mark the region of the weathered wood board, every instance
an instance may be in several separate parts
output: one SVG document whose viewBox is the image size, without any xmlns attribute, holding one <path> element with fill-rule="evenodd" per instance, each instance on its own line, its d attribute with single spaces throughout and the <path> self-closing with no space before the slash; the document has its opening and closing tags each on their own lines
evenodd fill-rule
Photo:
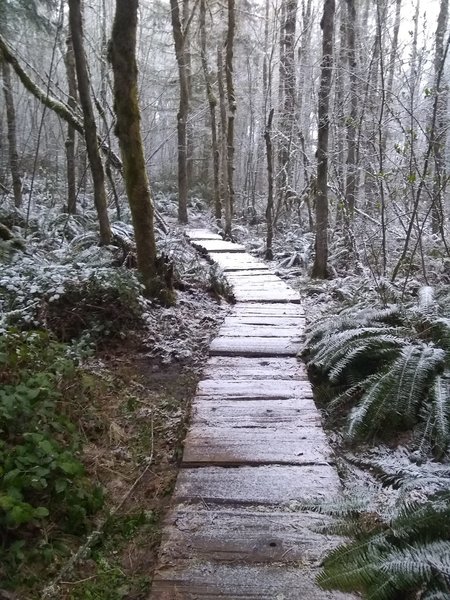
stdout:
<svg viewBox="0 0 450 600">
<path fill-rule="evenodd" d="M 183 565 L 164 567 L 156 572 L 152 590 L 151 600 L 341 600 L 347 600 L 354 597 L 338 592 L 331 593 L 321 590 L 314 580 L 317 571 L 297 565 L 293 566 L 285 566 L 275 563 L 271 565 L 223 564 L 215 562 L 186 561 Z"/>
<path fill-rule="evenodd" d="M 190 229 L 185 232 L 186 236 L 191 240 L 217 240 L 221 241 L 224 239 L 220 235 L 205 229 Z"/>
<path fill-rule="evenodd" d="M 228 252 L 226 253 L 213 252 L 209 253 L 210 257 L 224 272 L 231 271 L 240 271 L 257 270 L 261 272 L 270 273 L 270 272 L 266 264 L 251 256 L 240 252 Z"/>
<path fill-rule="evenodd" d="M 301 316 L 292 316 L 276 315 L 269 316 L 265 315 L 239 314 L 235 311 L 226 317 L 223 322 L 223 326 L 238 325 L 238 324 L 251 325 L 266 326 L 289 327 L 294 327 L 298 329 L 304 329 L 307 320 Z"/>
<path fill-rule="evenodd" d="M 268 357 L 264 358 L 228 357 L 221 356 L 219 357 L 209 357 L 203 374 L 206 379 L 215 379 L 219 380 L 224 379 L 231 380 L 254 379 L 270 379 L 274 380 L 287 379 L 296 379 L 307 380 L 307 376 L 305 366 L 295 358 L 272 358 Z"/>
<path fill-rule="evenodd" d="M 297 292 L 290 290 L 259 290 L 233 289 L 233 295 L 236 301 L 241 302 L 264 302 L 273 304 L 276 303 L 300 303 L 300 297 Z"/>
<path fill-rule="evenodd" d="M 272 306 L 266 303 L 255 302 L 236 305 L 233 309 L 231 315 L 242 316 L 258 316 L 281 317 L 304 317 L 304 309 L 299 305 L 295 303 L 275 304 Z"/>
<path fill-rule="evenodd" d="M 205 396 L 210 397 L 218 396 L 223 399 L 228 398 L 243 399 L 247 398 L 260 399 L 265 398 L 274 399 L 312 397 L 311 384 L 307 381 L 283 380 L 278 380 L 274 381 L 270 379 L 250 380 L 224 380 L 205 379 L 199 382 L 197 389 L 197 397 Z"/>
<path fill-rule="evenodd" d="M 303 340 L 303 332 L 296 327 L 289 326 L 285 327 L 274 325 L 267 325 L 245 324 L 241 322 L 233 324 L 223 325 L 220 329 L 218 335 L 226 337 L 266 337 L 291 338 L 296 341 L 301 341 L 301 337 Z"/>
<path fill-rule="evenodd" d="M 331 522 L 330 518 L 316 513 L 304 512 L 285 512 L 260 508 L 256 511 L 250 508 L 218 508 L 211 510 L 199 507 L 180 506 L 171 511 L 165 522 L 165 533 L 162 545 L 162 561 L 170 564 L 175 560 L 197 559 L 203 561 L 219 561 L 226 565 L 238 561 L 248 564 L 258 564 L 276 562 L 296 562 L 314 567 L 318 566 L 326 554 L 342 542 L 342 537 L 320 534 L 318 530 Z"/>
<path fill-rule="evenodd" d="M 229 428 L 248 428 L 267 427 L 271 428 L 285 426 L 292 428 L 310 427 L 315 426 L 319 428 L 322 424 L 320 414 L 315 405 L 312 398 L 289 398 L 277 399 L 269 398 L 247 399 L 241 400 L 217 397 L 208 398 L 198 397 L 193 401 L 192 410 L 192 425 L 205 425 Z"/>
<path fill-rule="evenodd" d="M 239 465 L 326 465 L 331 463 L 331 453 L 322 428 L 316 427 L 288 428 L 287 423 L 277 428 L 263 427 L 235 428 L 231 427 L 216 427 L 194 424 L 189 430 L 185 442 L 185 447 L 182 462 L 184 466 L 222 465 L 226 466 Z"/>
<path fill-rule="evenodd" d="M 192 245 L 206 252 L 223 253 L 242 253 L 245 257 L 245 248 L 244 246 L 220 239 L 197 239 L 192 241 Z"/>
<path fill-rule="evenodd" d="M 253 275 L 242 276 L 238 270 L 235 274 L 231 273 L 226 276 L 230 284 L 237 286 L 243 285 L 254 286 L 260 286 L 260 287 L 273 285 L 276 286 L 283 286 L 288 287 L 281 280 L 274 275 L 269 273 L 259 272 L 254 272 Z"/>
<path fill-rule="evenodd" d="M 301 343 L 292 342 L 287 338 L 248 337 L 244 338 L 228 337 L 218 337 L 213 340 L 210 347 L 210 356 L 253 356 L 257 357 L 270 356 L 296 356 L 301 348 Z"/>
<path fill-rule="evenodd" d="M 265 465 L 256 467 L 251 466 L 235 467 L 210 467 L 182 469 L 178 476 L 173 498 L 177 502 L 198 502 L 204 504 L 255 505 L 274 505 L 287 506 L 296 501 L 328 499 L 339 494 L 340 487 L 339 478 L 331 465 L 305 465 L 299 466 Z"/>
</svg>

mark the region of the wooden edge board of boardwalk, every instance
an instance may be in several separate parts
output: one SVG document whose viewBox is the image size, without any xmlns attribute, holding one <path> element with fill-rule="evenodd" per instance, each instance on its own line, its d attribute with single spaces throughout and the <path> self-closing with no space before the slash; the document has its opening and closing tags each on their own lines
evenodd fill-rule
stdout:
<svg viewBox="0 0 450 600">
<path fill-rule="evenodd" d="M 314 581 L 324 555 L 341 542 L 338 538 L 318 533 L 318 528 L 328 518 L 296 509 L 300 502 L 332 498 L 340 494 L 340 482 L 333 464 L 333 456 L 322 428 L 320 415 L 314 403 L 305 368 L 295 359 L 302 345 L 305 320 L 299 294 L 270 272 L 266 264 L 247 254 L 242 246 L 232 244 L 207 230 L 196 229 L 185 232 L 193 244 L 222 268 L 233 288 L 236 302 L 210 346 L 210 356 L 193 402 L 191 425 L 186 437 L 182 462 L 173 496 L 173 506 L 165 521 L 158 563 L 150 600 L 347 600 L 355 596 L 321 590 Z"/>
</svg>

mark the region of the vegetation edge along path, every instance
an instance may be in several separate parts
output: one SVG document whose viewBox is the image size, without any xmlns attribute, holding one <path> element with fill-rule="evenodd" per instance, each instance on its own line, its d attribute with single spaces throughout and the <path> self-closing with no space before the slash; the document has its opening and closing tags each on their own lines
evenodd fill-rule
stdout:
<svg viewBox="0 0 450 600">
<path fill-rule="evenodd" d="M 317 532 L 326 517 L 315 513 L 296 510 L 296 506 L 305 501 L 335 497 L 340 493 L 340 484 L 304 367 L 296 359 L 303 337 L 305 319 L 299 295 L 268 269 L 267 265 L 246 253 L 244 247 L 225 241 L 218 235 L 198 229 L 185 232 L 191 242 L 223 269 L 228 282 L 232 285 L 236 303 L 210 346 L 210 356 L 193 402 L 191 424 L 185 441 L 183 458 L 173 497 L 173 506 L 165 521 L 159 557 L 150 600 L 196 599 L 297 600 L 342 600 L 353 597 L 346 594 L 322 591 L 314 581 L 324 555 L 342 540 Z"/>
</svg>

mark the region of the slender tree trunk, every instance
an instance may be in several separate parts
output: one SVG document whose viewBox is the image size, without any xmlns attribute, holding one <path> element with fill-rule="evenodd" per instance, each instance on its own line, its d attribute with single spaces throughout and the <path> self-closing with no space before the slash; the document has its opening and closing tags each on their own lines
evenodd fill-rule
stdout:
<svg viewBox="0 0 450 600">
<path fill-rule="evenodd" d="M 41 88 L 32 80 L 21 66 L 17 59 L 11 52 L 2 35 L 0 33 L 0 51 L 6 60 L 11 66 L 25 88 L 40 102 L 68 123 L 72 125 L 75 130 L 85 137 L 85 132 L 84 125 L 75 113 L 71 111 L 67 105 L 48 93 L 48 91 Z M 102 151 L 109 159 L 112 165 L 117 169 L 121 169 L 122 165 L 119 158 L 105 142 L 98 137 L 97 142 Z"/>
<path fill-rule="evenodd" d="M 328 264 L 328 198 L 327 194 L 328 176 L 328 149 L 329 127 L 329 99 L 330 95 L 333 59 L 333 40 L 335 5 L 335 0 L 325 0 L 321 27 L 323 36 L 322 44 L 321 78 L 319 91 L 318 114 L 317 181 L 316 198 L 316 223 L 315 258 L 312 272 L 312 276 L 318 278 L 325 278 L 329 277 Z"/>
<path fill-rule="evenodd" d="M 184 46 L 187 84 L 188 98 L 188 113 L 186 119 L 186 147 L 187 151 L 186 160 L 187 180 L 188 192 L 191 189 L 194 177 L 194 133 L 192 125 L 189 121 L 189 114 L 191 109 L 192 95 L 192 61 L 190 37 L 187 33 L 189 20 L 191 15 L 190 8 L 190 0 L 182 0 L 183 10 L 183 16 Z"/>
<path fill-rule="evenodd" d="M 207 97 L 210 113 L 212 150 L 213 156 L 213 173 L 214 195 L 214 212 L 216 221 L 219 223 L 222 215 L 222 210 L 220 194 L 220 186 L 219 179 L 220 165 L 219 146 L 217 138 L 216 108 L 217 104 L 217 100 L 213 92 L 207 59 L 206 34 L 206 0 L 200 0 L 200 24 L 201 54 L 202 66 L 205 80 Z"/>
<path fill-rule="evenodd" d="M 69 0 L 69 21 L 75 60 L 80 101 L 84 118 L 84 130 L 87 150 L 94 187 L 94 200 L 99 220 L 100 232 L 100 244 L 107 244 L 111 243 L 111 229 L 108 214 L 104 178 L 104 172 L 97 141 L 97 130 L 90 93 L 90 84 L 86 58 L 83 45 L 81 0 Z"/>
<path fill-rule="evenodd" d="M 147 292 L 150 296 L 157 296 L 167 301 L 167 290 L 164 283 L 159 276 L 159 271 L 154 231 L 154 208 L 146 170 L 144 152 L 140 128 L 140 112 L 138 98 L 136 51 L 136 39 L 138 0 L 116 0 L 116 10 L 109 49 L 109 57 L 112 65 L 114 77 L 114 96 L 117 122 L 115 131 L 119 139 L 124 171 L 124 175 L 135 235 L 138 268 Z"/>
<path fill-rule="evenodd" d="M 233 78 L 233 58 L 235 30 L 235 0 L 228 0 L 228 23 L 226 41 L 225 68 L 228 109 L 227 130 L 227 158 L 228 178 L 229 200 L 231 220 L 234 212 L 234 155 L 235 151 L 234 146 L 234 130 L 236 107 L 236 101 Z M 230 229 L 226 234 L 231 235 L 231 222 Z"/>
<path fill-rule="evenodd" d="M 0 52 L 1 69 L 2 67 L 3 88 L 5 101 L 7 121 L 9 160 L 12 182 L 15 207 L 20 208 L 22 205 L 22 185 L 19 167 L 19 159 L 17 149 L 16 124 L 16 114 L 13 97 L 10 70 L 10 66 L 2 57 Z"/>
<path fill-rule="evenodd" d="M 431 218 L 432 228 L 433 233 L 440 233 L 443 235 L 444 214 L 443 207 L 443 197 L 446 185 L 446 169 L 444 152 L 446 141 L 446 132 L 448 124 L 448 113 L 447 109 L 448 99 L 448 85 L 436 87 L 435 85 L 435 91 L 437 98 L 436 133 L 433 149 L 434 159 L 434 179 Z M 444 38 L 447 26 L 448 18 L 448 0 L 441 0 L 435 39 L 434 76 L 437 83 L 443 60 L 444 52 Z"/>
<path fill-rule="evenodd" d="M 282 103 L 280 107 L 280 121 L 279 125 L 281 137 L 278 153 L 278 168 L 279 172 L 278 195 L 278 203 L 280 208 L 286 198 L 292 182 L 292 167 L 291 150 L 295 117 L 296 84 L 295 63 L 295 41 L 297 10 L 297 0 L 284 0 L 283 20 L 281 24 L 280 41 L 280 50 L 282 54 L 280 61 L 280 79 L 282 87 Z"/>
<path fill-rule="evenodd" d="M 218 75 L 217 73 L 220 108 L 220 119 L 221 129 L 220 133 L 221 139 L 221 197 L 223 201 L 224 217 L 224 231 L 227 236 L 231 236 L 232 219 L 232 215 L 230 197 L 230 188 L 228 178 L 229 173 L 228 164 L 227 128 L 228 124 L 227 117 L 225 92 L 224 83 L 223 62 L 222 51 L 219 45 L 217 55 Z"/>
<path fill-rule="evenodd" d="M 67 212 L 70 214 L 76 214 L 77 208 L 77 194 L 76 171 L 75 149 L 76 139 L 76 131 L 72 125 L 68 123 L 67 130 L 67 136 L 65 144 L 66 150 L 67 182 L 68 187 L 67 190 Z M 66 52 L 64 57 L 68 86 L 69 97 L 67 103 L 70 110 L 75 111 L 77 104 L 77 89 L 75 61 L 72 43 L 70 35 L 66 38 Z"/>
<path fill-rule="evenodd" d="M 357 80 L 356 46 L 355 39 L 355 30 L 357 19 L 355 5 L 355 0 L 347 0 L 348 19 L 347 22 L 347 55 L 350 85 L 350 114 L 347 120 L 347 168 L 345 190 L 345 210 L 348 226 L 353 218 L 356 201 L 356 132 L 358 105 L 358 100 L 357 89 L 358 85 Z"/>
<path fill-rule="evenodd" d="M 273 236 L 274 188 L 273 165 L 273 152 L 271 136 L 271 132 L 274 110 L 273 107 L 270 111 L 264 136 L 266 144 L 267 167 L 268 189 L 268 194 L 266 212 L 266 223 L 267 227 L 266 246 L 265 258 L 268 260 L 273 260 L 273 252 L 272 248 Z"/>
<path fill-rule="evenodd" d="M 188 154 L 187 141 L 187 122 L 189 110 L 189 86 L 188 67 L 185 49 L 185 32 L 182 25 L 178 0 L 170 0 L 172 28 L 175 47 L 176 57 L 178 68 L 180 93 L 179 106 L 177 117 L 178 155 L 178 192 L 179 196 L 178 211 L 178 219 L 180 223 L 186 224 L 188 221 L 187 202 L 188 204 L 188 175 L 187 158 Z"/>
</svg>

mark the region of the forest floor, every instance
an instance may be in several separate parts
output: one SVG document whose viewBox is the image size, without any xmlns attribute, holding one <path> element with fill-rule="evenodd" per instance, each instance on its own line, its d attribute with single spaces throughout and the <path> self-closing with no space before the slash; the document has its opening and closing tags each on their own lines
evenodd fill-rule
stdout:
<svg viewBox="0 0 450 600">
<path fill-rule="evenodd" d="M 104 486 L 106 493 L 106 506 L 96 518 L 102 532 L 90 547 L 89 558 L 82 558 L 73 568 L 67 569 L 69 562 L 62 557 L 56 561 L 46 579 L 14 593 L 0 591 L 0 599 L 41 598 L 43 590 L 47 590 L 47 597 L 62 600 L 136 600 L 147 598 L 160 537 L 160 524 L 170 498 L 176 476 L 191 403 L 211 339 L 228 309 L 227 302 L 219 301 L 200 288 L 178 292 L 178 304 L 170 308 L 156 308 L 147 315 L 148 327 L 145 332 L 131 333 L 124 342 L 98 354 L 85 365 L 84 374 L 93 402 L 86 408 L 79 426 L 84 435 L 83 461 L 91 478 Z M 76 537 L 64 540 L 72 552 L 87 541 Z M 31 582 L 36 574 L 32 565 L 27 573 Z M 56 580 L 58 584 L 52 592 L 47 587 Z"/>
</svg>

